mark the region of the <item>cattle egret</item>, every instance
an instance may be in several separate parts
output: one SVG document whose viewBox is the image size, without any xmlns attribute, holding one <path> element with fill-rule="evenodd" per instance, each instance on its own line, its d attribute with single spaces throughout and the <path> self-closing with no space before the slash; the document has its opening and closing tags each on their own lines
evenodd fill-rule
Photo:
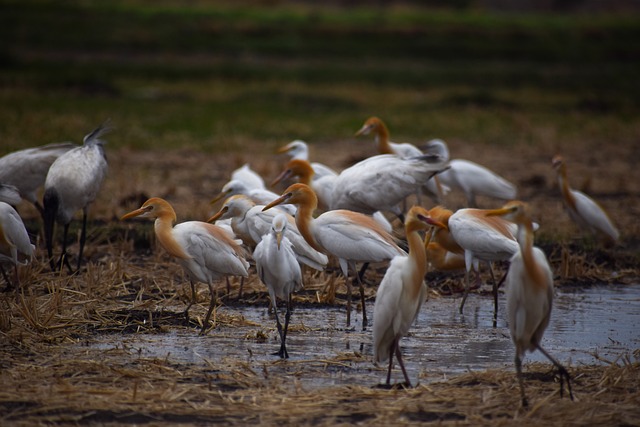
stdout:
<svg viewBox="0 0 640 427">
<path fill-rule="evenodd" d="M 392 259 L 395 255 L 403 255 L 404 251 L 398 247 L 392 236 L 382 228 L 380 224 L 370 217 L 357 212 L 346 210 L 335 210 L 327 211 L 314 219 L 313 214 L 317 207 L 317 197 L 311 188 L 304 184 L 298 183 L 292 185 L 285 190 L 282 196 L 265 206 L 264 211 L 284 203 L 294 204 L 299 207 L 295 218 L 298 229 L 307 242 L 315 249 L 328 255 L 335 256 L 338 260 L 347 285 L 347 326 L 350 326 L 351 296 L 351 284 L 349 280 L 349 267 L 356 273 L 356 278 L 360 287 L 363 315 L 363 330 L 367 324 L 364 288 L 356 269 L 356 262 L 380 262 Z"/>
<path fill-rule="evenodd" d="M 440 183 L 452 189 L 456 189 L 462 191 L 465 195 L 468 207 L 477 207 L 476 196 L 484 196 L 494 198 L 501 200 L 510 200 L 515 198 L 517 194 L 517 190 L 516 186 L 494 172 L 483 166 L 468 160 L 460 159 L 450 159 L 449 164 L 450 168 L 438 175 Z M 428 142 L 424 149 L 428 153 L 437 153 L 443 156 L 445 152 L 448 157 L 449 152 L 445 142 L 439 139 L 435 139 Z"/>
<path fill-rule="evenodd" d="M 203 324 L 201 334 L 206 333 L 210 317 L 217 300 L 213 282 L 227 276 L 248 276 L 249 263 L 245 259 L 240 243 L 229 235 L 228 231 L 215 225 L 199 221 L 189 221 L 173 225 L 177 219 L 174 209 L 168 202 L 160 198 L 150 198 L 139 208 L 122 216 L 121 221 L 138 216 L 155 219 L 154 228 L 156 236 L 160 244 L 183 268 L 189 277 L 191 289 L 191 300 L 185 311 L 185 315 L 188 320 L 188 312 L 196 299 L 194 281 L 205 283 L 209 286 L 211 298 L 209 308 Z"/>
<path fill-rule="evenodd" d="M 277 150 L 280 153 L 285 153 L 289 155 L 293 161 L 295 159 L 309 161 L 308 146 L 304 141 L 299 140 L 295 140 Z M 321 163 L 315 162 L 311 162 L 310 164 L 313 170 L 313 179 L 316 180 L 328 176 L 337 176 L 337 172 L 333 169 Z"/>
<path fill-rule="evenodd" d="M 501 209 L 486 212 L 489 217 L 498 215 L 518 225 L 517 234 L 518 250 L 511 260 L 511 264 L 506 277 L 507 307 L 507 315 L 511 337 L 516 347 L 515 358 L 515 363 L 521 394 L 522 406 L 527 406 L 528 402 L 525 395 L 522 373 L 522 359 L 527 351 L 532 352 L 537 349 L 547 357 L 559 370 L 561 397 L 563 392 L 563 380 L 566 379 L 569 395 L 573 401 L 570 376 L 564 367 L 542 348 L 540 342 L 549 323 L 553 298 L 553 276 L 551 268 L 543 251 L 533 245 L 533 224 L 528 211 L 528 206 L 522 202 L 514 201 L 508 203 Z"/>
<path fill-rule="evenodd" d="M 584 193 L 570 188 L 567 177 L 565 161 L 560 155 L 556 155 L 552 160 L 552 164 L 557 174 L 557 179 L 562 195 L 565 207 L 571 219 L 581 227 L 593 233 L 602 237 L 606 243 L 612 245 L 619 239 L 619 232 L 604 209 L 596 202 Z"/>
<path fill-rule="evenodd" d="M 302 287 L 302 273 L 293 246 L 284 233 L 289 223 L 285 214 L 279 213 L 273 219 L 270 232 L 263 237 L 256 247 L 253 256 L 256 262 L 257 271 L 261 280 L 267 287 L 274 310 L 278 331 L 281 341 L 281 346 L 277 354 L 282 358 L 289 358 L 286 346 L 286 340 L 292 307 L 292 293 L 296 291 Z M 277 303 L 277 298 L 284 300 L 286 304 L 285 322 L 283 327 L 278 316 Z"/>
<path fill-rule="evenodd" d="M 405 224 L 406 237 L 409 245 L 409 254 L 397 256 L 392 259 L 377 292 L 374 309 L 373 332 L 374 358 L 376 362 L 383 362 L 389 359 L 389 366 L 385 385 L 390 386 L 390 381 L 394 352 L 402 370 L 406 385 L 412 387 L 402 359 L 399 341 L 406 334 L 418 315 L 420 308 L 426 297 L 427 287 L 424 279 L 427 269 L 427 262 L 424 244 L 418 231 L 426 229 L 432 224 L 428 211 L 424 208 L 419 206 L 415 206 L 409 210 Z"/>
</svg>

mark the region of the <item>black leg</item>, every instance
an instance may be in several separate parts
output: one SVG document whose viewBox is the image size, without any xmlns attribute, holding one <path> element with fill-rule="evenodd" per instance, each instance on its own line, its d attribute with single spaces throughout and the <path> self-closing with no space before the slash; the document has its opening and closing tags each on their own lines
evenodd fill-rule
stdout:
<svg viewBox="0 0 640 427">
<path fill-rule="evenodd" d="M 397 339 L 395 347 L 396 357 L 403 373 L 407 387 L 412 387 L 410 380 L 407 373 L 402 359 L 400 346 L 399 345 L 399 339 Z"/>
<path fill-rule="evenodd" d="M 350 328 L 351 314 L 352 291 L 352 286 L 348 276 L 348 274 L 345 278 L 345 283 L 347 287 L 347 328 Z"/>
<path fill-rule="evenodd" d="M 536 348 L 541 352 L 555 365 L 559 372 L 560 384 L 560 396 L 563 397 L 563 385 L 564 379 L 566 379 L 568 391 L 571 400 L 575 399 L 573 397 L 571 383 L 571 379 L 570 375 L 566 369 L 555 359 L 540 346 L 541 345 L 537 343 Z"/>
<path fill-rule="evenodd" d="M 362 328 L 363 332 L 366 328 L 368 324 L 365 301 L 365 292 L 363 282 L 363 278 L 367 268 L 370 264 L 367 262 L 363 264 L 361 270 L 357 274 L 357 278 L 360 292 L 362 309 L 363 315 Z"/>
<path fill-rule="evenodd" d="M 77 271 L 79 272 L 81 265 L 86 238 L 87 216 L 87 207 L 83 208 L 83 218 L 80 242 L 79 252 L 77 264 Z"/>
<path fill-rule="evenodd" d="M 206 334 L 209 325 L 209 321 L 214 308 L 217 303 L 217 289 L 214 289 L 213 284 L 209 283 L 210 295 L 210 303 L 209 308 L 203 323 L 202 329 L 200 335 Z"/>
<path fill-rule="evenodd" d="M 184 313 L 187 323 L 189 322 L 189 311 L 192 305 L 195 304 L 196 300 L 195 286 L 194 282 L 190 279 L 191 295 L 191 299 L 189 303 L 184 312 Z"/>
<path fill-rule="evenodd" d="M 519 383 L 521 395 L 521 403 L 523 407 L 527 407 L 528 406 L 528 402 L 525 394 L 524 387 L 524 383 L 522 373 L 522 363 L 521 359 L 517 353 L 516 352 L 515 359 L 515 363 L 517 376 Z"/>
<path fill-rule="evenodd" d="M 62 268 L 63 264 L 67 267 L 70 274 L 73 273 L 73 270 L 68 259 L 67 248 L 67 244 L 68 232 L 70 223 L 66 223 L 64 227 L 62 247 L 62 251 L 61 255 L 57 264 L 57 269 L 59 272 Z"/>
<path fill-rule="evenodd" d="M 393 362 L 393 357 L 397 343 L 397 339 L 396 341 L 395 338 L 390 347 L 389 354 L 389 360 L 388 371 L 386 381 L 386 385 L 390 387 L 391 370 L 392 372 Z"/>
</svg>

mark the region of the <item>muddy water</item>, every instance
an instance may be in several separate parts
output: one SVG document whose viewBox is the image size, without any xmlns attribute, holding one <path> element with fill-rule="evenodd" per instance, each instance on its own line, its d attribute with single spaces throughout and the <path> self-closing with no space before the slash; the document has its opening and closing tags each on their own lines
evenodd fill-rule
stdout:
<svg viewBox="0 0 640 427">
<path fill-rule="evenodd" d="M 223 308 L 219 310 L 232 310 L 243 315 L 250 326 L 220 326 L 201 338 L 194 329 L 177 329 L 161 334 L 137 334 L 99 337 L 93 345 L 101 349 L 126 348 L 133 356 L 166 359 L 178 363 L 210 363 L 218 366 L 240 359 L 257 372 L 269 370 L 269 375 L 289 375 L 296 378 L 298 383 L 308 388 L 339 384 L 373 385 L 385 379 L 386 366 L 375 367 L 372 362 L 371 331 L 361 332 L 359 327 L 350 331 L 345 330 L 345 311 L 339 308 L 296 308 L 292 318 L 288 339 L 289 361 L 281 362 L 273 354 L 280 346 L 273 318 L 264 307 Z M 497 328 L 492 327 L 492 298 L 488 295 L 471 294 L 467 301 L 464 316 L 458 313 L 459 298 L 432 298 L 423 305 L 420 314 L 409 335 L 401 341 L 406 367 L 413 382 L 437 381 L 462 372 L 492 368 L 513 369 L 513 349 L 505 319 L 505 297 L 501 295 Z M 630 285 L 557 290 L 551 322 L 543 339 L 543 346 L 563 364 L 572 365 L 600 363 L 597 357 L 612 360 L 640 349 L 640 285 Z M 525 362 L 546 360 L 537 352 L 526 356 Z M 393 380 L 401 381 L 402 373 L 394 369 Z M 356 322 L 362 321 L 359 313 L 355 316 Z M 373 309 L 372 303 L 368 308 L 370 315 Z M 266 340 L 258 337 L 266 333 Z"/>
</svg>

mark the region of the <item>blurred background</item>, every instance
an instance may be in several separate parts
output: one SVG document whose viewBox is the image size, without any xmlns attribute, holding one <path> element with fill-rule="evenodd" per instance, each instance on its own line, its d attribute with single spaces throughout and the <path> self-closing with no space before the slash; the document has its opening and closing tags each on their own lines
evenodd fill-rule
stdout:
<svg viewBox="0 0 640 427">
<path fill-rule="evenodd" d="M 542 207 L 552 218 L 562 213 L 549 159 L 559 151 L 567 156 L 572 184 L 604 202 L 621 227 L 635 222 L 627 200 L 638 195 L 640 149 L 640 2 L 636 1 L 337 1 L 276 1 L 132 0 L 93 1 L 1 0 L 0 15 L 0 155 L 21 148 L 68 140 L 81 142 L 83 136 L 109 117 L 115 130 L 106 137 L 111 172 L 94 210 L 96 218 L 115 218 L 146 196 L 159 195 L 174 202 L 180 218 L 203 218 L 212 211 L 207 201 L 221 189 L 231 170 L 247 161 L 268 180 L 276 176 L 285 161 L 273 152 L 295 138 L 309 142 L 313 159 L 340 169 L 359 158 L 376 154 L 370 138 L 353 137 L 366 118 L 374 114 L 386 121 L 393 141 L 420 144 L 434 137 L 448 141 L 452 157 L 471 159 L 492 169 L 518 185 L 525 200 L 551 194 L 552 208 Z"/>
<path fill-rule="evenodd" d="M 4 0 L 0 2 L 0 154 L 19 148 L 70 139 L 80 142 L 82 136 L 110 116 L 118 135 L 110 138 L 110 147 L 154 148 L 193 147 L 210 152 L 234 150 L 259 141 L 270 149 L 299 137 L 313 144 L 351 138 L 368 115 L 380 115 L 390 127 L 392 139 L 419 142 L 433 137 L 494 144 L 545 140 L 553 144 L 581 140 L 587 127 L 591 137 L 611 143 L 638 138 L 640 54 L 640 1 L 400 1 L 274 1 L 134 0 L 94 1 Z"/>
</svg>

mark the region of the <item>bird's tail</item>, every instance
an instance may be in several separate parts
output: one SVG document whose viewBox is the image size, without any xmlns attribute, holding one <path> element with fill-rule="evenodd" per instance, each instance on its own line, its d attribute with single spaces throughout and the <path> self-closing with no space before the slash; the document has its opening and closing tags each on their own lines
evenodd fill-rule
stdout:
<svg viewBox="0 0 640 427">
<path fill-rule="evenodd" d="M 85 145 L 88 144 L 98 142 L 100 137 L 105 134 L 109 132 L 113 129 L 110 125 L 111 120 L 107 119 L 99 126 L 91 132 L 84 137 L 83 142 Z"/>
<path fill-rule="evenodd" d="M 53 260 L 53 236 L 55 221 L 59 204 L 59 197 L 55 189 L 49 187 L 45 192 L 43 198 L 43 217 L 46 247 L 50 265 L 53 271 L 55 268 L 55 264 Z"/>
</svg>

